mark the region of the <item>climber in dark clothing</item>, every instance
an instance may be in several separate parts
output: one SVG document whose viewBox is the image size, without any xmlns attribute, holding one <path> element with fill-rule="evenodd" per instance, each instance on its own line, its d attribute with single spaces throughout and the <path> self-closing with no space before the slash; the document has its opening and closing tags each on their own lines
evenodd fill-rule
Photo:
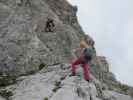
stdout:
<svg viewBox="0 0 133 100">
<path fill-rule="evenodd" d="M 90 69 L 89 62 L 91 61 L 92 55 L 92 50 L 90 46 L 83 40 L 81 40 L 80 44 L 80 48 L 74 49 L 74 53 L 76 51 L 80 51 L 80 57 L 76 60 L 73 62 L 72 63 L 72 74 L 75 75 L 76 75 L 76 65 L 82 64 L 84 73 L 84 79 L 88 81 L 90 80 L 90 74 L 89 76 L 90 72 L 89 73 Z"/>
<path fill-rule="evenodd" d="M 45 32 L 53 32 L 54 30 L 55 25 L 53 20 L 48 18 L 47 22 L 46 23 Z"/>
</svg>

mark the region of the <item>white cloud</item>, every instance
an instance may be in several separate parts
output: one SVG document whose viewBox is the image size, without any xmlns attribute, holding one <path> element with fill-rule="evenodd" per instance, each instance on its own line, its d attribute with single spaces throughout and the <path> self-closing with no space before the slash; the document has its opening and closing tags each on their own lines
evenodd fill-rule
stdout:
<svg viewBox="0 0 133 100">
<path fill-rule="evenodd" d="M 133 61 L 132 63 L 133 55 L 133 44 L 132 46 L 133 38 L 133 27 L 132 29 L 133 23 L 133 14 L 132 10 L 133 8 L 132 3 L 133 5 L 133 0 L 86 0 L 67 0 L 70 2 L 74 5 L 78 5 L 78 17 L 79 21 L 85 32 L 92 36 L 96 43 L 96 48 L 99 55 L 105 55 L 109 60 L 110 64 L 110 68 L 119 80 L 125 83 L 133 86 L 133 78 L 130 77 L 133 75 Z"/>
</svg>

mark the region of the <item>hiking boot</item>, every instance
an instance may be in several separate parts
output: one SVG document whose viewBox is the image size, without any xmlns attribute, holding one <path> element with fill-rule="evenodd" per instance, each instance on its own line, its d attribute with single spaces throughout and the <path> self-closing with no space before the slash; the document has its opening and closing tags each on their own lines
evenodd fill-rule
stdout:
<svg viewBox="0 0 133 100">
<path fill-rule="evenodd" d="M 68 76 L 73 77 L 71 76 L 76 76 L 76 75 L 72 73 Z"/>
<path fill-rule="evenodd" d="M 93 83 L 93 81 L 94 80 L 90 79 L 85 81 L 89 82 L 87 83 Z"/>
<path fill-rule="evenodd" d="M 85 80 L 89 83 L 90 83 L 90 80 Z"/>
</svg>

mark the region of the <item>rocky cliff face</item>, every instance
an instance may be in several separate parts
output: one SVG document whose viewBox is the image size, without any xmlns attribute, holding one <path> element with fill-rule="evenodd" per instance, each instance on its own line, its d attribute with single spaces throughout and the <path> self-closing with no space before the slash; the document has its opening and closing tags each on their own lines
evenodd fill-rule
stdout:
<svg viewBox="0 0 133 100">
<path fill-rule="evenodd" d="M 125 98 L 124 100 L 133 100 L 129 95 L 133 95 L 133 88 L 122 84 L 116 80 L 114 75 L 109 71 L 109 67 L 108 63 L 104 57 L 97 56 L 94 46 L 94 42 L 89 35 L 85 35 L 77 20 L 76 13 L 78 8 L 72 6 L 65 0 L 0 0 L 0 74 L 0 87 L 2 87 L 0 94 L 1 95 L 8 100 L 10 99 L 13 100 L 47 100 L 47 98 L 44 99 L 45 96 L 53 100 L 67 100 L 66 96 L 70 95 L 70 99 L 73 100 L 82 98 L 88 100 L 122 100 L 121 98 Z M 72 49 L 78 47 L 80 39 L 84 37 L 89 44 L 94 48 L 94 55 L 93 59 L 91 63 L 91 70 L 93 81 L 87 85 L 86 81 L 79 80 L 81 87 L 74 81 L 78 79 L 75 77 L 69 77 L 70 71 L 65 69 L 71 67 L 69 65 L 62 65 L 62 63 L 70 63 L 72 59 L 76 57 L 76 54 L 72 53 Z M 81 93 L 77 94 L 76 95 L 72 87 L 73 86 L 80 90 Z M 57 89 L 54 86 L 54 81 L 59 81 L 60 85 L 63 84 L 61 87 L 57 85 Z M 51 80 L 52 75 L 57 74 L 57 78 Z M 19 78 L 18 76 L 27 75 L 30 74 L 35 74 L 31 76 L 27 76 Z M 61 81 L 59 78 L 62 78 L 62 75 L 67 77 Z M 59 88 L 59 93 L 54 93 Z M 51 71 L 50 66 L 54 67 Z M 10 84 L 12 86 L 5 87 Z M 92 91 L 88 89 L 88 88 L 92 88 Z M 89 92 L 93 92 L 92 94 L 88 94 Z M 61 69 L 60 64 L 64 69 Z M 46 69 L 45 73 L 42 73 Z M 58 73 L 57 69 L 60 70 Z M 63 93 L 66 94 L 68 95 L 63 95 Z M 102 89 L 104 87 L 105 91 Z M 83 88 L 83 93 L 81 92 Z M 57 65 L 56 67 L 53 65 Z M 41 72 L 37 72 L 41 70 Z M 54 88 L 55 90 L 51 90 Z"/>
<path fill-rule="evenodd" d="M 111 90 L 107 84 L 101 82 L 97 79 L 91 74 L 90 77 L 91 77 L 91 81 L 89 83 L 82 78 L 83 77 L 82 68 L 80 67 L 78 67 L 77 72 L 77 76 L 71 76 L 71 69 L 69 64 L 57 64 L 59 65 L 49 66 L 48 66 L 44 68 L 34 75 L 24 76 L 17 78 L 17 83 L 14 84 L 0 89 L 0 95 L 2 96 L 0 99 L 1 100 L 69 100 L 67 99 L 72 100 L 133 100 L 133 99 L 131 96 L 127 95 Z"/>
<path fill-rule="evenodd" d="M 84 35 L 77 21 L 76 14 L 77 8 L 70 5 L 64 0 L 27 0 L 0 0 L 0 33 L 0 57 L 1 55 L 0 64 L 0 71 L 3 72 L 8 72 L 11 74 L 25 74 L 25 73 L 38 70 L 40 65 L 42 64 L 47 65 L 51 65 L 56 63 L 67 62 L 73 57 L 73 53 L 71 51 L 72 48 L 76 47 L 78 42 L 79 42 L 80 37 Z M 51 33 L 51 31 L 46 31 L 47 23 L 48 19 L 54 20 L 53 21 L 54 26 Z"/>
</svg>

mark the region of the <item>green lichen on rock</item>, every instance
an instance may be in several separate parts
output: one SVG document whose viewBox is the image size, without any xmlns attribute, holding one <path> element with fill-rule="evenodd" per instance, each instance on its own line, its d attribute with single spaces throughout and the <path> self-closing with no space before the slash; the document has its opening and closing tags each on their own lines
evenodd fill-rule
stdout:
<svg viewBox="0 0 133 100">
<path fill-rule="evenodd" d="M 54 87 L 53 92 L 57 92 L 57 90 L 61 88 L 60 86 L 61 82 L 59 81 L 55 81 L 55 89 Z"/>
<path fill-rule="evenodd" d="M 48 100 L 48 97 L 45 97 L 44 100 Z"/>
<path fill-rule="evenodd" d="M 5 75 L 0 75 L 0 87 L 2 87 L 14 84 L 15 82 L 16 84 L 16 77 L 15 76 Z"/>
<path fill-rule="evenodd" d="M 60 86 L 61 82 L 59 81 L 55 81 L 55 86 L 58 87 Z"/>
<path fill-rule="evenodd" d="M 56 87 L 51 91 L 56 92 L 57 92 L 58 88 Z"/>
<path fill-rule="evenodd" d="M 13 94 L 11 91 L 5 90 L 0 90 L 0 96 L 1 96 L 7 100 L 9 100 L 10 97 L 14 95 Z"/>
<path fill-rule="evenodd" d="M 109 88 L 109 90 L 112 90 L 123 94 L 130 95 L 132 96 L 133 92 L 132 93 L 133 89 L 133 88 L 127 85 L 123 84 L 120 84 L 122 83 L 115 81 L 117 82 L 111 81 L 113 82 L 110 81 L 109 83 L 105 82 L 108 84 Z"/>
<path fill-rule="evenodd" d="M 46 64 L 42 63 L 39 65 L 39 70 L 44 69 L 42 68 L 46 67 Z"/>
</svg>

